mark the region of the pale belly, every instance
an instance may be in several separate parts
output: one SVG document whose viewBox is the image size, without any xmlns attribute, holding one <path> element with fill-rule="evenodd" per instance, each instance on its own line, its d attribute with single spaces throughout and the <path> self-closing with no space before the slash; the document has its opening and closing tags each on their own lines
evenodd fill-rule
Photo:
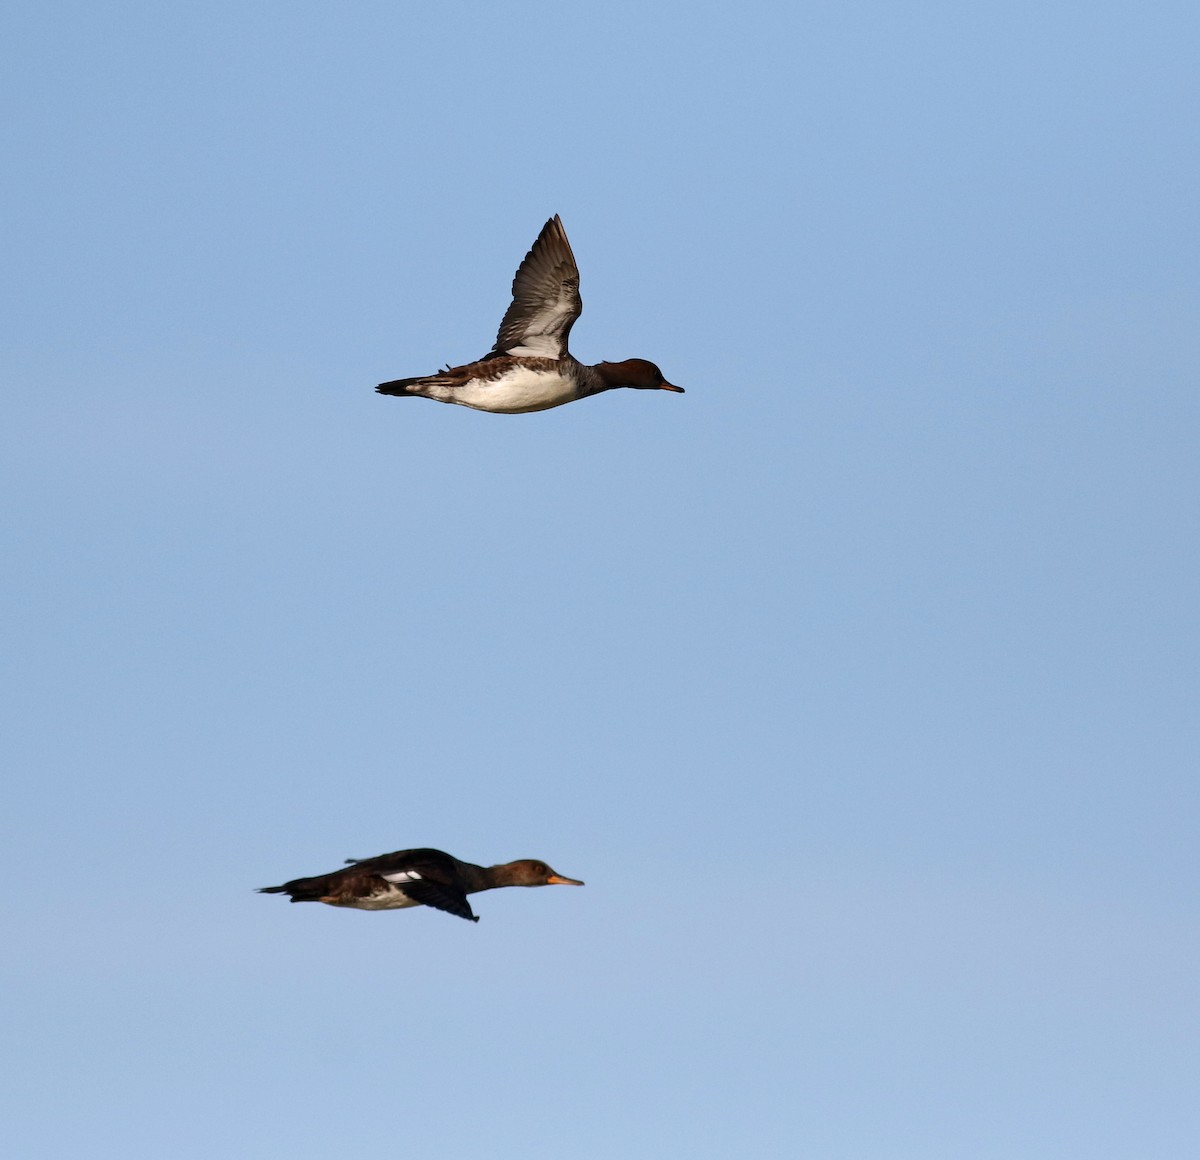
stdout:
<svg viewBox="0 0 1200 1160">
<path fill-rule="evenodd" d="M 552 408 L 576 399 L 576 386 L 573 380 L 557 371 L 546 371 L 518 368 L 493 381 L 474 381 L 462 386 L 447 390 L 438 396 L 443 401 L 497 413 L 521 413 Z"/>
<path fill-rule="evenodd" d="M 357 898 L 334 902 L 331 904 L 343 907 L 367 910 L 387 910 L 413 907 L 424 905 L 409 898 L 401 889 L 389 885 L 388 890 L 382 890 L 369 897 Z"/>
</svg>

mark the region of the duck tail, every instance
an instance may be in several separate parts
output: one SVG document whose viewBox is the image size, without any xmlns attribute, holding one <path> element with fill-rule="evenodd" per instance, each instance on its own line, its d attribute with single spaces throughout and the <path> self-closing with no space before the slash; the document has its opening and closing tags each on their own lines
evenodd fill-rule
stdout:
<svg viewBox="0 0 1200 1160">
<path fill-rule="evenodd" d="M 420 376 L 391 381 L 379 384 L 376 388 L 377 393 L 395 396 L 404 396 L 414 394 L 409 388 L 422 382 L 423 378 Z"/>
<path fill-rule="evenodd" d="M 299 879 L 281 885 L 259 888 L 257 892 L 271 894 L 288 894 L 291 902 L 318 901 L 323 897 L 326 892 L 322 887 L 328 884 L 322 877 L 315 879 Z"/>
</svg>

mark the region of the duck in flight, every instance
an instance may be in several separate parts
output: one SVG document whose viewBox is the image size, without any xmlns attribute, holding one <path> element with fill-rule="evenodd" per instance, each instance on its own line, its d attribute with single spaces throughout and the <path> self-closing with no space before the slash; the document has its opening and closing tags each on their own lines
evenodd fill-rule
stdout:
<svg viewBox="0 0 1200 1160">
<path fill-rule="evenodd" d="M 327 874 L 293 880 L 281 885 L 259 889 L 261 893 L 290 895 L 290 902 L 321 902 L 333 906 L 372 910 L 385 910 L 429 906 L 477 923 L 466 895 L 504 886 L 585 885 L 581 881 L 559 875 L 543 862 L 529 858 L 489 867 L 464 862 L 438 850 L 425 848 L 399 851 L 367 859 L 347 859 L 348 867 Z"/>
<path fill-rule="evenodd" d="M 515 274 L 512 291 L 513 300 L 505 314 L 492 350 L 476 362 L 448 368 L 431 375 L 400 379 L 379 384 L 377 391 L 388 396 L 418 396 L 497 413 L 519 413 L 543 410 L 618 387 L 665 390 L 682 394 L 684 389 L 667 382 L 657 365 L 639 358 L 590 366 L 578 362 L 568 351 L 568 334 L 582 312 L 578 269 L 560 218 L 556 215 L 546 224 Z"/>
</svg>

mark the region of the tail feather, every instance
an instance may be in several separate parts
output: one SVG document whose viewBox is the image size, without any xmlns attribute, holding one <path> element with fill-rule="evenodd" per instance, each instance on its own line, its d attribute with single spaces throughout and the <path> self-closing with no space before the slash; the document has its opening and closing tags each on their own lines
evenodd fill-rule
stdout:
<svg viewBox="0 0 1200 1160">
<path fill-rule="evenodd" d="M 257 892 L 271 894 L 288 894 L 291 902 L 320 901 L 327 893 L 329 884 L 326 877 L 299 879 L 281 885 L 263 888 L 259 888 Z"/>
<path fill-rule="evenodd" d="M 391 381 L 379 384 L 376 388 L 377 393 L 395 396 L 403 396 L 411 394 L 408 388 L 421 382 L 423 376 L 407 378 Z"/>
</svg>

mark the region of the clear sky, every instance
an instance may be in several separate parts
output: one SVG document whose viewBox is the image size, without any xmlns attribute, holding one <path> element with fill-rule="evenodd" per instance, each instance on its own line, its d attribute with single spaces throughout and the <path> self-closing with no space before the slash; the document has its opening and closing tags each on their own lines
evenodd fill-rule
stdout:
<svg viewBox="0 0 1200 1160">
<path fill-rule="evenodd" d="M 7 1155 L 28 1160 L 340 1160 L 344 1157 L 914 1160 L 1143 1160 L 1193 1154 L 1200 1131 L 1196 896 L 1197 712 L 1200 16 L 1194 3 L 639 3 L 595 4 L 25 3 L 2 16 L 4 498 L 4 1033 L 13 1071 L 0 1087 Z M 689 393 L 615 392 L 543 414 L 509 417 L 374 395 L 374 383 L 481 356 L 492 344 L 516 265 L 552 213 L 561 213 L 581 267 L 585 310 L 571 341 L 583 361 L 646 356 Z M 392 849 L 430 844 L 479 863 L 539 856 L 588 887 L 481 895 L 478 926 L 429 910 L 376 914 L 288 904 L 253 889 Z"/>
</svg>

